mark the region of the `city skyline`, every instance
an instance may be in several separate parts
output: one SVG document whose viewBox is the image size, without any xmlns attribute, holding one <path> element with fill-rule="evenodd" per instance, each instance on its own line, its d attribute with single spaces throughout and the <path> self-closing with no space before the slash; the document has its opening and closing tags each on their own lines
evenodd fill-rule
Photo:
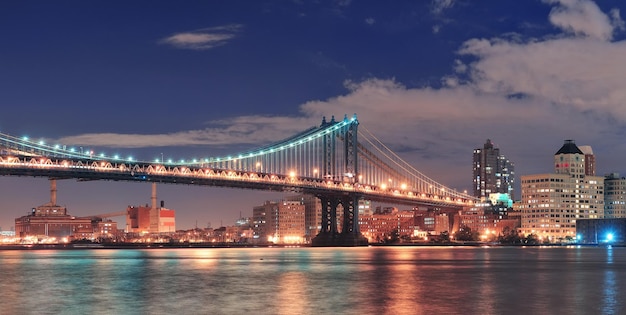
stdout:
<svg viewBox="0 0 626 315">
<path fill-rule="evenodd" d="M 183 6 L 158 1 L 100 5 L 75 2 L 60 4 L 41 1 L 1 5 L 0 31 L 8 44 L 0 50 L 0 80 L 5 88 L 1 100 L 0 132 L 132 155 L 147 161 L 162 156 L 175 159 L 236 153 L 262 146 L 320 123 L 322 117 L 357 114 L 361 124 L 419 170 L 449 187 L 470 191 L 472 183 L 472 150 L 489 138 L 516 164 L 517 175 L 540 173 L 551 170 L 550 156 L 565 138 L 594 147 L 599 175 L 625 171 L 626 148 L 621 147 L 626 121 L 623 111 L 626 101 L 620 85 L 626 75 L 626 50 L 623 14 L 626 4 L 619 1 L 489 1 L 481 3 L 448 0 L 416 3 L 405 1 L 388 6 L 366 2 L 336 1 L 323 4 L 263 2 L 193 3 Z M 284 194 L 205 187 L 158 185 L 159 196 L 169 208 L 177 210 L 177 225 L 181 228 L 231 222 L 265 200 L 281 199 Z M 113 212 L 149 202 L 151 186 L 134 183 L 106 182 L 81 182 L 59 181 L 59 200 L 74 216 Z M 0 226 L 6 231 L 17 217 L 47 201 L 48 184 L 46 179 L 1 177 Z"/>
</svg>

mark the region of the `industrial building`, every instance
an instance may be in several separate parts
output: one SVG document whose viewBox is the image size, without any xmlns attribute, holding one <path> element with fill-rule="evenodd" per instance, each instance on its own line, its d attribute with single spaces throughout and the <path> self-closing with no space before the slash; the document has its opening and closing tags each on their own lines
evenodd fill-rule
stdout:
<svg viewBox="0 0 626 315">
<path fill-rule="evenodd" d="M 78 217 L 67 214 L 67 207 L 58 206 L 57 201 L 57 188 L 55 179 L 50 179 L 50 202 L 32 209 L 29 214 L 15 219 L 15 235 L 20 238 L 35 237 L 42 239 L 48 239 L 52 241 L 70 241 L 74 239 L 92 239 L 113 237 L 117 232 L 117 223 L 102 217 Z"/>
</svg>

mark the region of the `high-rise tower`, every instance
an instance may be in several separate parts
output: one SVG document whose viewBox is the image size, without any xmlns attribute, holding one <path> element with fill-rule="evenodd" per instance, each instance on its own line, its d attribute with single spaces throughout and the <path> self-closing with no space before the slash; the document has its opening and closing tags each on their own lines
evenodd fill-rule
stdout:
<svg viewBox="0 0 626 315">
<path fill-rule="evenodd" d="M 604 217 L 604 177 L 587 175 L 588 171 L 585 160 L 585 153 L 571 140 L 565 140 L 564 145 L 554 154 L 554 174 L 543 174 L 525 175 L 521 177 L 521 232 L 525 235 L 534 234 L 544 241 L 557 242 L 566 242 L 575 240 L 576 226 L 576 221 L 580 219 L 596 219 Z"/>
<path fill-rule="evenodd" d="M 514 185 L 515 179 L 514 168 L 514 164 L 503 155 L 500 154 L 499 148 L 495 148 L 490 139 L 487 140 L 483 147 L 474 150 L 473 159 L 473 193 L 476 198 L 488 199 L 490 194 L 495 193 L 509 194 L 510 198 L 514 200 Z"/>
</svg>

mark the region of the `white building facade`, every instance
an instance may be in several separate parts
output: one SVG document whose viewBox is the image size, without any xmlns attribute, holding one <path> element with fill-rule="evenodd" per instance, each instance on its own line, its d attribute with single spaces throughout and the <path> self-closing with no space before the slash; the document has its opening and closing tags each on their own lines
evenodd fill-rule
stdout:
<svg viewBox="0 0 626 315">
<path fill-rule="evenodd" d="M 521 177 L 521 226 L 520 231 L 525 236 L 531 234 L 536 235 L 540 240 L 553 243 L 561 243 L 575 240 L 576 234 L 576 219 L 593 219 L 604 218 L 604 177 L 586 175 L 585 162 L 585 155 L 575 144 L 573 140 L 566 140 L 564 144 L 554 156 L 554 162 L 555 174 L 544 174 L 526 175 Z"/>
</svg>

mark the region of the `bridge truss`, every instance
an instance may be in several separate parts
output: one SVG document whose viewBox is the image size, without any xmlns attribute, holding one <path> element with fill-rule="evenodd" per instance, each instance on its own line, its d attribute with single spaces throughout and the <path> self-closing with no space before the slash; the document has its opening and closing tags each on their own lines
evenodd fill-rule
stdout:
<svg viewBox="0 0 626 315">
<path fill-rule="evenodd" d="M 471 206 L 476 200 L 471 196 L 448 188 L 420 172 L 402 159 L 366 130 L 360 131 L 356 116 L 338 121 L 324 119 L 320 125 L 273 144 L 239 154 L 177 162 L 160 160 L 148 161 L 125 159 L 97 154 L 90 150 L 82 151 L 58 145 L 52 145 L 0 133 L 0 175 L 19 176 L 37 176 L 55 178 L 74 178 L 84 180 L 104 180 L 137 181 L 229 187 L 249 189 L 298 192 L 312 194 L 320 198 L 323 207 L 321 232 L 314 240 L 314 245 L 357 245 L 367 241 L 360 234 L 358 223 L 358 200 L 363 199 L 392 203 L 454 207 Z M 340 234 L 337 227 L 337 208 L 340 204 L 343 209 L 343 225 Z"/>
</svg>

